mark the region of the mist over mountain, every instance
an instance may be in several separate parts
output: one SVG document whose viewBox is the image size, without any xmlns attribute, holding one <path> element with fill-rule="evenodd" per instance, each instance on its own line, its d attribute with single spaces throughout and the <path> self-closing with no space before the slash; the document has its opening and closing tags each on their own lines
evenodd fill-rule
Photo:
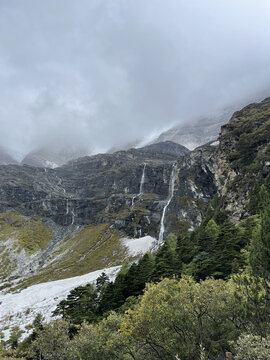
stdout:
<svg viewBox="0 0 270 360">
<path fill-rule="evenodd" d="M 19 163 L 17 161 L 12 155 L 10 150 L 0 146 L 0 165 L 15 164 Z"/>
<path fill-rule="evenodd" d="M 183 145 L 192 150 L 197 147 L 214 140 L 219 136 L 221 126 L 225 124 L 229 120 L 233 113 L 235 109 L 233 108 L 229 108 L 215 115 L 210 116 L 205 118 L 200 118 L 192 122 L 180 124 L 177 125 L 159 135 L 158 138 L 152 142 L 157 143 L 164 141 L 172 141 L 179 144 Z"/>
<path fill-rule="evenodd" d="M 79 143 L 77 147 L 71 146 L 72 147 L 66 146 L 61 146 L 51 145 L 50 147 L 46 147 L 33 151 L 25 156 L 21 163 L 22 164 L 26 164 L 32 166 L 42 167 L 49 168 L 55 168 L 65 164 L 69 161 L 76 159 L 80 157 L 90 155 L 89 151 L 86 149 L 79 148 Z"/>
<path fill-rule="evenodd" d="M 79 4 L 71 0 L 41 1 L 30 0 L 15 2 L 2 1 L 0 5 L 0 55 L 0 144 L 25 155 L 54 143 L 68 147 L 72 144 L 93 153 L 104 152 L 113 147 L 120 147 L 153 137 L 177 124 L 191 123 L 199 118 L 206 118 L 229 106 L 236 104 L 239 108 L 246 103 L 260 100 L 268 94 L 270 76 L 270 49 L 269 2 L 262 0 L 257 3 L 245 0 L 216 2 L 212 0 L 184 2 L 173 0 L 166 4 L 161 0 L 127 2 L 119 0 L 109 2 L 80 0 Z"/>
<path fill-rule="evenodd" d="M 147 360 L 174 359 L 189 360 L 270 359 L 270 5 L 269 0 L 168 0 L 17 0 L 0 0 L 0 359 L 63 360 Z"/>
</svg>

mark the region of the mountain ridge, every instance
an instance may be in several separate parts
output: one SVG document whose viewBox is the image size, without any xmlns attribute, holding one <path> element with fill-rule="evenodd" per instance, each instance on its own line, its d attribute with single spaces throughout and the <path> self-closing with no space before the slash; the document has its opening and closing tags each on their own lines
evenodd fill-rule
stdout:
<svg viewBox="0 0 270 360">
<path fill-rule="evenodd" d="M 122 244 L 123 238 L 139 238 L 150 235 L 158 241 L 161 225 L 165 228 L 164 239 L 170 233 L 184 233 L 193 229 L 201 223 L 211 199 L 217 194 L 222 198 L 222 207 L 235 223 L 248 215 L 248 203 L 249 195 L 259 181 L 269 175 L 269 132 L 270 102 L 269 98 L 261 102 L 249 106 L 234 114 L 228 124 L 222 127 L 218 141 L 201 146 L 181 156 L 134 149 L 108 154 L 100 154 L 75 160 L 55 169 L 45 169 L 28 166 L 9 165 L 0 167 L 1 255 L 7 265 L 1 275 L 2 281 L 15 278 L 23 282 L 23 285 L 73 276 L 109 266 L 119 265 L 127 256 Z M 250 160 L 245 158 L 245 147 L 248 143 L 253 148 Z M 170 190 L 173 175 L 173 195 L 170 199 Z M 247 130 L 241 133 L 241 125 Z M 35 233 L 41 234 L 36 238 Z"/>
</svg>

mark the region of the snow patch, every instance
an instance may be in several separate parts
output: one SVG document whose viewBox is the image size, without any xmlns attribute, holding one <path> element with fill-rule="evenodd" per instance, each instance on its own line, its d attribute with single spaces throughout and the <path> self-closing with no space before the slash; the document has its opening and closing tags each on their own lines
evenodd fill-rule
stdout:
<svg viewBox="0 0 270 360">
<path fill-rule="evenodd" d="M 95 281 L 104 271 L 112 281 L 122 266 L 116 266 L 109 268 L 95 271 L 84 275 L 66 279 L 43 283 L 31 286 L 21 291 L 9 294 L 0 294 L 0 320 L 1 326 L 0 331 L 2 330 L 6 338 L 8 338 L 10 333 L 10 329 L 15 326 L 18 326 L 24 330 L 26 325 L 31 324 L 38 313 L 42 314 L 46 322 L 50 321 L 52 317 L 52 313 L 55 309 L 57 305 L 61 300 L 65 299 L 71 290 L 79 286 L 88 284 Z M 11 328 L 8 330 L 3 330 L 7 327 Z M 26 332 L 23 337 L 27 336 Z"/>
<path fill-rule="evenodd" d="M 122 239 L 123 244 L 128 250 L 129 255 L 132 256 L 136 256 L 145 254 L 148 250 L 149 252 L 152 247 L 152 246 L 156 240 L 156 239 L 150 236 L 145 236 L 140 238 L 134 239 L 127 239 L 129 238 Z"/>
<path fill-rule="evenodd" d="M 49 160 L 45 160 L 44 165 L 45 167 L 54 169 L 60 166 L 58 165 L 60 164 L 58 164 L 54 162 Z"/>
<path fill-rule="evenodd" d="M 212 146 L 218 146 L 220 143 L 218 140 L 213 142 L 209 145 Z"/>
</svg>

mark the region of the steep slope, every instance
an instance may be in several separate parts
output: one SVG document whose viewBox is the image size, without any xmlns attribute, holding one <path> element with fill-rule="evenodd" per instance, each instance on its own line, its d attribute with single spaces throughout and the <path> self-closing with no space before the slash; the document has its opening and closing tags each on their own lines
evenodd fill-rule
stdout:
<svg viewBox="0 0 270 360">
<path fill-rule="evenodd" d="M 119 271 L 120 267 L 113 267 L 111 268 L 103 269 L 80 276 L 51 282 L 48 282 L 31 286 L 19 292 L 0 296 L 0 310 L 1 332 L 8 338 L 10 334 L 10 330 L 15 326 L 19 326 L 20 328 L 25 330 L 23 337 L 25 337 L 31 332 L 28 326 L 32 324 L 33 321 L 38 314 L 42 315 L 45 321 L 51 321 L 52 312 L 60 301 L 63 300 L 74 287 L 85 285 L 89 283 L 94 283 L 99 276 L 104 272 L 112 280 L 114 280 L 116 273 Z"/>
<path fill-rule="evenodd" d="M 217 141 L 207 144 L 196 149 L 177 161 L 179 171 L 175 186 L 175 191 L 173 200 L 168 212 L 174 203 L 175 210 L 172 209 L 172 213 L 178 213 L 178 219 L 180 209 L 177 210 L 177 203 L 176 196 L 183 197 L 183 194 L 189 192 L 188 196 L 191 196 L 192 201 L 202 199 L 206 200 L 217 192 L 222 197 L 223 205 L 223 209 L 227 211 L 231 219 L 236 222 L 248 215 L 248 203 L 251 191 L 261 184 L 265 178 L 269 176 L 270 168 L 270 98 L 266 98 L 264 101 L 249 105 L 240 111 L 235 112 L 229 122 L 221 128 L 221 132 Z"/>
<path fill-rule="evenodd" d="M 215 140 L 218 136 L 220 131 L 220 127 L 226 123 L 230 118 L 233 112 L 233 108 L 228 108 L 222 112 L 207 118 L 201 118 L 195 121 L 185 122 L 175 126 L 174 127 L 159 135 L 159 137 L 153 142 L 157 142 L 171 141 L 175 142 L 185 146 L 190 149 L 193 149 L 204 144 Z"/>
<path fill-rule="evenodd" d="M 248 105 L 240 111 L 235 112 L 230 121 L 221 129 L 220 142 L 217 154 L 217 171 L 215 176 L 217 185 L 219 192 L 224 198 L 224 209 L 228 211 L 233 219 L 237 221 L 242 217 L 247 215 L 247 206 L 249 197 L 251 192 L 256 186 L 260 185 L 265 178 L 269 176 L 270 166 L 270 98 L 266 98 L 263 102 Z"/>
<path fill-rule="evenodd" d="M 125 245 L 121 239 L 142 237 L 146 235 L 155 236 L 158 232 L 160 212 L 168 193 L 168 186 L 170 179 L 171 166 L 178 156 L 179 150 L 188 152 L 176 144 L 177 152 L 170 143 L 167 155 L 163 145 L 160 153 L 138 149 L 112 154 L 104 154 L 77 159 L 58 169 L 45 169 L 26 166 L 0 166 L 0 204 L 2 227 L 1 255 L 8 265 L 2 270 L 1 279 L 30 276 L 33 282 L 46 280 L 50 280 L 77 275 L 96 269 L 119 264 L 128 256 Z M 25 228 L 29 228 L 29 242 L 25 241 Z M 31 231 L 36 227 L 39 231 Z"/>
<path fill-rule="evenodd" d="M 1 228 L 0 251 L 1 260 L 5 265 L 0 272 L 2 281 L 15 278 L 24 282 L 20 286 L 26 286 L 38 282 L 70 277 L 110 266 L 119 265 L 126 257 L 137 258 L 127 253 L 123 239 L 150 236 L 157 240 L 152 248 L 157 248 L 171 231 L 177 234 L 189 231 L 200 224 L 209 203 L 215 194 L 219 194 L 222 199 L 222 208 L 227 211 L 232 220 L 236 222 L 248 215 L 248 202 L 250 193 L 265 177 L 269 176 L 270 160 L 269 144 L 270 136 L 270 98 L 260 103 L 250 105 L 234 114 L 228 124 L 222 127 L 218 141 L 204 145 L 191 152 L 167 142 L 144 148 L 80 158 L 56 169 L 46 169 L 14 165 L 0 166 L 0 222 Z"/>
</svg>

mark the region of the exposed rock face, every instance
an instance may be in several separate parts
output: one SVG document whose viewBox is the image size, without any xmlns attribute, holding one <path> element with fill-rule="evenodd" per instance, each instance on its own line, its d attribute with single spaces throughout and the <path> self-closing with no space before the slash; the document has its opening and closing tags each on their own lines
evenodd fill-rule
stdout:
<svg viewBox="0 0 270 360">
<path fill-rule="evenodd" d="M 38 255 L 31 255 L 31 261 L 27 262 L 24 257 L 20 255 L 21 264 L 27 263 L 27 271 L 37 273 L 53 263 L 52 272 L 60 271 L 64 268 L 68 276 L 76 261 L 81 267 L 79 274 L 95 269 L 93 263 L 101 246 L 108 248 L 109 253 L 99 255 L 102 267 L 117 265 L 116 258 L 112 261 L 116 253 L 120 254 L 121 250 L 116 250 L 115 244 L 120 238 L 133 237 L 138 238 L 149 235 L 158 239 L 162 222 L 164 226 L 164 238 L 171 232 L 178 234 L 199 225 L 210 201 L 216 193 L 223 197 L 223 206 L 234 222 L 247 215 L 247 207 L 250 191 L 263 179 L 269 175 L 270 163 L 270 98 L 258 104 L 253 104 L 234 114 L 228 124 L 223 126 L 218 141 L 201 146 L 191 152 L 179 145 L 169 142 L 149 146 L 139 149 L 132 149 L 111 154 L 101 154 L 72 161 L 61 167 L 54 169 L 46 169 L 28 166 L 0 166 L 0 211 L 4 214 L 9 211 L 31 220 L 36 219 L 53 232 L 51 239 L 45 244 L 41 243 Z M 6 222 L 10 233 L 19 232 L 18 219 L 8 220 L 4 217 L 2 231 L 6 235 Z M 68 262 L 71 247 L 73 253 L 77 254 L 72 263 Z M 18 265 L 11 275 L 19 275 L 18 269 L 24 266 Z"/>
<path fill-rule="evenodd" d="M 188 153 L 189 151 L 186 147 L 174 142 L 170 141 L 164 141 L 166 142 L 161 142 L 154 144 L 148 145 L 137 150 L 138 151 L 146 152 L 154 154 L 165 154 L 179 157 L 184 155 Z"/>
<path fill-rule="evenodd" d="M 266 98 L 263 102 L 248 105 L 240 111 L 235 112 L 229 122 L 221 128 L 221 133 L 219 137 L 219 145 L 217 149 L 217 154 L 215 178 L 219 194 L 223 196 L 224 200 L 224 209 L 228 211 L 232 220 L 237 221 L 242 217 L 247 215 L 247 208 L 250 192 L 255 186 L 260 184 L 263 179 L 268 176 L 270 168 L 268 164 L 270 157 L 270 98 Z"/>
<path fill-rule="evenodd" d="M 115 226 L 132 237 L 138 230 L 141 235 L 148 233 L 156 236 L 159 217 L 160 207 L 167 196 L 170 177 L 171 166 L 178 157 L 180 147 L 182 153 L 187 153 L 188 150 L 176 144 L 177 150 L 169 143 L 169 155 L 165 152 L 163 144 L 161 153 L 154 152 L 150 149 L 132 149 L 126 152 L 119 152 L 112 154 L 103 154 L 79 159 L 57 169 L 43 169 L 26 166 L 20 167 L 16 166 L 0 167 L 1 184 L 0 191 L 1 206 L 2 211 L 12 207 L 28 216 L 35 214 L 51 219 L 60 225 L 66 226 L 73 224 L 105 223 L 115 221 Z M 145 225 L 129 225 L 133 222 L 135 214 L 141 214 L 145 212 L 154 219 L 154 225 L 151 219 L 144 221 Z M 143 193 L 140 193 L 143 170 L 144 176 Z M 176 151 L 176 155 L 171 154 Z"/>
<path fill-rule="evenodd" d="M 26 249 L 9 258 L 18 266 L 8 273 L 13 277 L 21 275 L 34 274 L 49 266 L 51 261 L 56 262 L 53 258 L 61 256 L 60 262 L 67 256 L 70 250 L 69 242 L 77 238 L 81 241 L 80 236 L 87 230 L 87 235 L 84 239 L 84 246 L 82 251 L 75 260 L 87 259 L 92 252 L 99 249 L 104 243 L 117 239 L 129 237 L 139 238 L 148 234 L 157 237 L 162 210 L 167 199 L 172 166 L 181 154 L 185 154 L 189 151 L 177 144 L 168 143 L 166 152 L 166 145 L 155 146 L 156 153 L 151 148 L 141 149 L 132 149 L 126 152 L 122 151 L 112 154 L 100 154 L 95 156 L 82 158 L 55 169 L 42 168 L 27 166 L 0 166 L 0 211 L 4 214 L 9 211 L 13 211 L 9 218 L 3 216 L 3 225 L 12 233 L 16 233 L 17 238 L 13 241 L 14 245 L 20 236 L 21 219 L 17 219 L 18 214 L 30 221 L 35 218 L 52 231 L 52 236 L 44 248 L 40 247 L 37 253 L 32 255 L 27 259 Z M 118 264 L 110 261 L 111 254 L 101 257 L 102 266 Z M 118 260 L 122 258 L 121 249 L 114 244 L 112 251 L 119 253 Z M 3 252 L 7 251 L 7 242 L 3 243 Z M 87 270 L 94 270 L 89 263 Z M 89 235 L 89 247 L 87 250 L 87 239 Z M 74 266 L 71 264 L 67 265 L 63 260 L 63 266 Z M 104 264 L 102 259 L 109 258 Z M 94 237 L 95 243 L 90 245 Z M 1 238 L 0 240 L 0 256 L 1 254 Z"/>
</svg>

